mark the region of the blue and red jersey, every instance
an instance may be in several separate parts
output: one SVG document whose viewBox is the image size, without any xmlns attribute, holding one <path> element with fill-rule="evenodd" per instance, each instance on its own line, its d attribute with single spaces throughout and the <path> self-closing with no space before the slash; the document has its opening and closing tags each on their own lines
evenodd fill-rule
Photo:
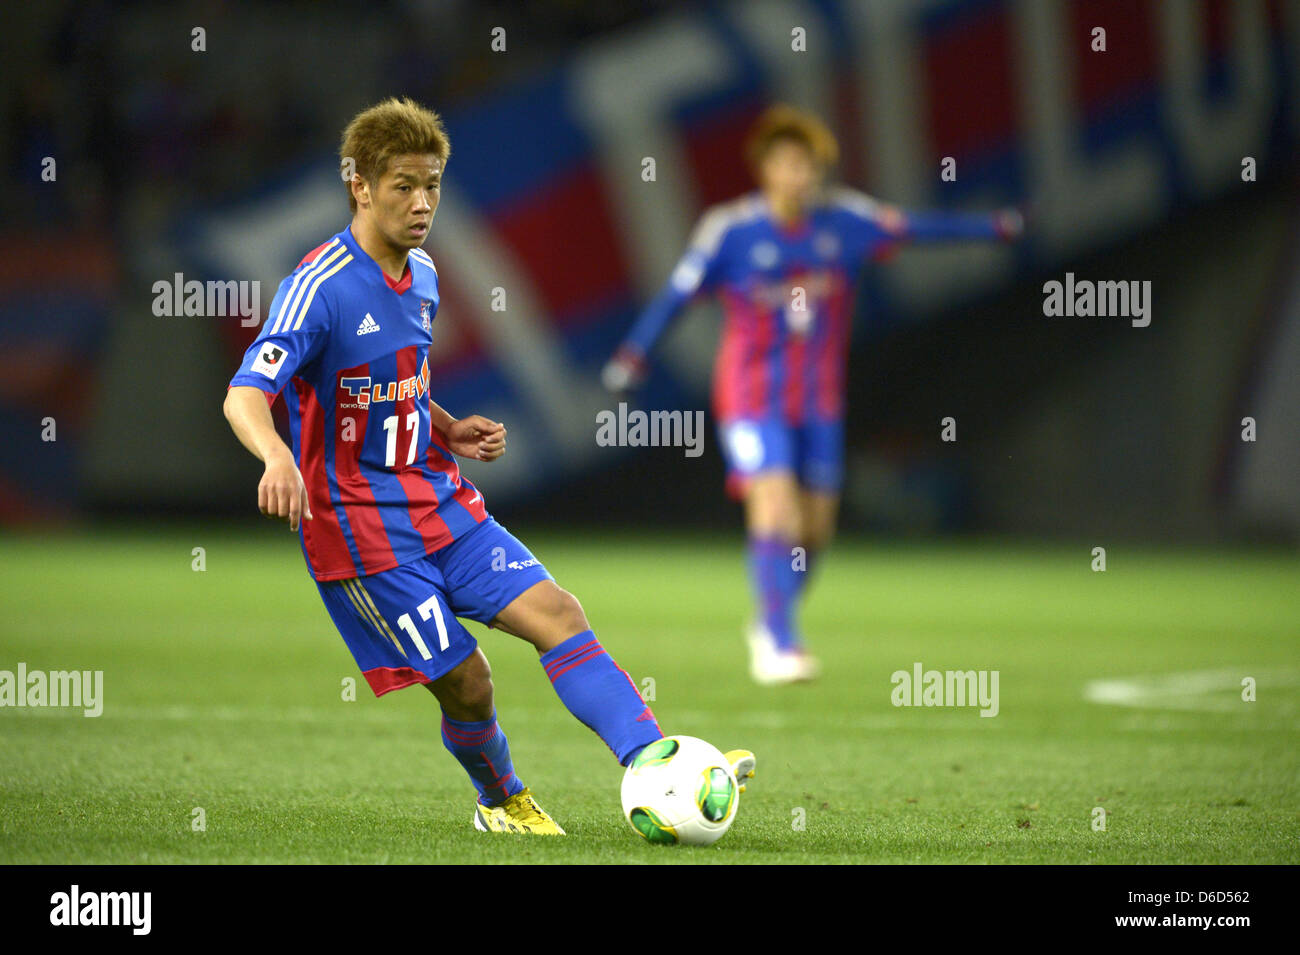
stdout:
<svg viewBox="0 0 1300 955">
<path fill-rule="evenodd" d="M 379 573 L 441 549 L 488 517 L 481 494 L 461 474 L 452 453 L 431 425 L 428 355 L 439 298 L 437 273 L 431 258 L 420 249 L 411 250 L 402 280 L 394 283 L 357 243 L 348 227 L 310 253 L 280 285 L 259 334 L 229 385 L 257 387 L 267 393 L 269 403 L 283 391 L 289 412 L 293 454 L 305 481 L 313 519 L 301 521 L 301 543 L 310 571 L 317 580 L 336 580 Z"/>
<path fill-rule="evenodd" d="M 847 360 L 852 321 L 852 289 L 863 262 L 907 241 L 1003 238 L 996 215 L 904 212 L 852 189 L 838 187 L 825 192 L 799 222 L 788 226 L 778 222 L 767 199 L 757 191 L 707 210 L 664 289 L 646 309 L 625 340 L 624 346 L 647 355 L 665 328 L 691 298 L 710 291 L 719 294 L 724 310 L 724 325 L 714 367 L 713 406 L 717 420 L 780 420 L 789 425 L 839 420 L 844 413 Z"/>
</svg>

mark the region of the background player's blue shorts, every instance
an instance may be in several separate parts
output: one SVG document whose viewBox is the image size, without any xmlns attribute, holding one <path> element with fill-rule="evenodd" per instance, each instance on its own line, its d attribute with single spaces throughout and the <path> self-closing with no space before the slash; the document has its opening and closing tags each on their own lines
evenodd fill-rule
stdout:
<svg viewBox="0 0 1300 955">
<path fill-rule="evenodd" d="M 806 489 L 838 494 L 843 482 L 844 429 L 843 420 L 810 421 L 795 426 L 777 418 L 761 419 L 736 419 L 719 423 L 719 431 L 727 468 L 727 491 L 739 499 L 748 479 L 760 473 L 776 470 L 789 470 Z"/>
<path fill-rule="evenodd" d="M 417 683 L 430 683 L 449 672 L 472 654 L 478 643 L 456 617 L 464 617 L 489 624 L 509 603 L 537 582 L 553 578 L 522 543 L 489 516 L 473 530 L 440 550 L 382 573 L 343 580 L 316 582 L 327 609 L 376 696 Z"/>
</svg>

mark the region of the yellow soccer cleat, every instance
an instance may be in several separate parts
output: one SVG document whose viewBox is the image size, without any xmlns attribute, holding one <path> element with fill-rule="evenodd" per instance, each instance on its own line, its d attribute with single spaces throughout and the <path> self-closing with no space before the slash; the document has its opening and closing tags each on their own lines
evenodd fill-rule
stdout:
<svg viewBox="0 0 1300 955">
<path fill-rule="evenodd" d="M 738 749 L 726 752 L 723 757 L 728 761 L 739 784 L 739 792 L 743 794 L 746 790 L 746 780 L 754 778 L 756 761 L 755 755 L 750 751 Z"/>
<path fill-rule="evenodd" d="M 528 787 L 496 806 L 486 806 L 477 802 L 473 822 L 477 830 L 487 832 L 502 832 L 544 835 L 565 835 L 565 831 L 539 806 Z"/>
</svg>

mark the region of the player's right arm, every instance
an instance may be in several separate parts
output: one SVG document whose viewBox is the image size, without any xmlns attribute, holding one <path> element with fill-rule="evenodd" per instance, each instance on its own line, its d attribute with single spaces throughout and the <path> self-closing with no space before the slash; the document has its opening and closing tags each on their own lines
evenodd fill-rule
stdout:
<svg viewBox="0 0 1300 955">
<path fill-rule="evenodd" d="M 269 407 L 292 378 L 321 354 L 330 334 L 332 310 L 328 293 L 320 287 L 341 251 L 332 244 L 323 247 L 315 261 L 306 260 L 279 287 L 257 339 L 251 344 L 230 384 L 224 404 L 224 413 L 239 441 L 266 466 L 258 488 L 258 509 L 267 516 L 287 520 L 291 531 L 298 531 L 301 518 L 312 519 L 305 484 L 292 452 L 276 431 Z"/>
<path fill-rule="evenodd" d="M 291 531 L 297 531 L 301 518 L 312 519 L 305 484 L 290 449 L 278 434 L 271 414 L 266 392 L 256 386 L 236 385 L 229 388 L 223 408 L 225 415 L 238 439 L 251 453 L 265 464 L 265 470 L 258 487 L 258 507 L 264 515 L 287 520 Z"/>
<path fill-rule="evenodd" d="M 687 249 L 676 265 L 667 283 L 653 301 L 648 305 L 602 371 L 602 382 L 609 391 L 619 392 L 630 390 L 641 384 L 648 372 L 647 356 L 672 321 L 691 299 L 713 285 L 716 281 L 721 247 L 731 220 L 728 205 L 708 210 L 696 225 Z"/>
</svg>

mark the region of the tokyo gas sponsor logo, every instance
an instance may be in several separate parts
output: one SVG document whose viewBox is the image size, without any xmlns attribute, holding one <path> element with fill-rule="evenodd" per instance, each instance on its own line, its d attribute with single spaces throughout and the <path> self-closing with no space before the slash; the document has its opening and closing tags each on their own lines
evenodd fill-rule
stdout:
<svg viewBox="0 0 1300 955">
<path fill-rule="evenodd" d="M 408 398 L 423 398 L 428 394 L 429 374 L 428 363 L 426 357 L 418 374 L 398 381 L 374 382 L 370 376 L 340 376 L 338 380 L 338 399 L 337 404 L 338 408 L 365 410 L 377 403 L 402 401 Z"/>
</svg>

